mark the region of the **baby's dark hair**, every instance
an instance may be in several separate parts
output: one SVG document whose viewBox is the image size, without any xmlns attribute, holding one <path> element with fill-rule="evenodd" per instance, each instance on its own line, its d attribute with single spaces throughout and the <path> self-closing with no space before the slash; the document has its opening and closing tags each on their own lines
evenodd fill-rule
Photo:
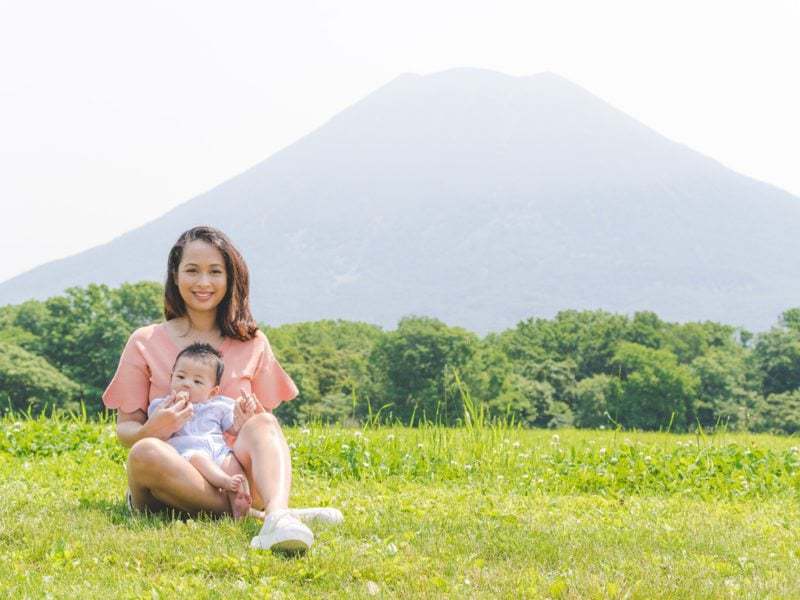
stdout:
<svg viewBox="0 0 800 600">
<path fill-rule="evenodd" d="M 179 352 L 173 366 L 173 372 L 179 360 L 183 357 L 187 357 L 198 360 L 212 365 L 215 369 L 215 384 L 219 386 L 224 369 L 224 364 L 221 353 L 210 345 L 203 343 L 193 343 Z"/>
</svg>

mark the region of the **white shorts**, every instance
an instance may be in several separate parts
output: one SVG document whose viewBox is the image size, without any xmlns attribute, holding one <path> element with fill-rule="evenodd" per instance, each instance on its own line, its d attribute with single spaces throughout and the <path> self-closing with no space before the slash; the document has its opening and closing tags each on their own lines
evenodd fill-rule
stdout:
<svg viewBox="0 0 800 600">
<path fill-rule="evenodd" d="M 180 455 L 188 460 L 197 453 L 203 454 L 211 458 L 217 465 L 221 465 L 225 459 L 232 451 L 223 440 L 217 440 L 210 436 L 179 435 L 169 438 L 168 443 L 176 449 Z"/>
</svg>

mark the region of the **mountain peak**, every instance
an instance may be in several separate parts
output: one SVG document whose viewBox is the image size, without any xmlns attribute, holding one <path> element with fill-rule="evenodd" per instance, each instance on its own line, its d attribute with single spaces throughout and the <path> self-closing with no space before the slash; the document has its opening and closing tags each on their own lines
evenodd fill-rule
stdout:
<svg viewBox="0 0 800 600">
<path fill-rule="evenodd" d="M 486 69 L 458 68 L 428 75 L 402 74 L 333 118 L 328 123 L 255 167 L 103 247 L 40 267 L 0 285 L 0 304 L 54 294 L 72 285 L 162 279 L 166 253 L 180 232 L 198 223 L 209 223 L 226 231 L 244 252 L 252 272 L 255 317 L 272 324 L 327 318 L 348 318 L 392 326 L 404 314 L 425 314 L 481 332 L 507 327 L 526 317 L 551 315 L 565 308 L 600 308 L 622 312 L 649 309 L 670 320 L 708 319 L 763 329 L 800 296 L 800 268 L 791 258 L 800 252 L 800 204 L 792 196 L 739 175 L 697 153 L 672 142 L 552 71 L 518 78 Z"/>
</svg>

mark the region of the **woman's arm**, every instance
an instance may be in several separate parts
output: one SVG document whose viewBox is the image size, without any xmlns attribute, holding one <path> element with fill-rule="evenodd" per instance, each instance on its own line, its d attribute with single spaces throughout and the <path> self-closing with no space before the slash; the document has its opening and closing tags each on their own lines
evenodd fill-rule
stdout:
<svg viewBox="0 0 800 600">
<path fill-rule="evenodd" d="M 192 404 L 185 400 L 176 400 L 172 393 L 153 414 L 150 418 L 141 410 L 130 412 L 118 411 L 116 432 L 120 443 L 126 447 L 130 447 L 141 439 L 148 437 L 154 437 L 165 441 L 192 417 L 193 409 Z"/>
<path fill-rule="evenodd" d="M 130 447 L 137 441 L 144 437 L 148 437 L 144 431 L 146 422 L 146 414 L 140 410 L 130 413 L 118 410 L 116 430 L 118 439 L 123 446 Z"/>
</svg>

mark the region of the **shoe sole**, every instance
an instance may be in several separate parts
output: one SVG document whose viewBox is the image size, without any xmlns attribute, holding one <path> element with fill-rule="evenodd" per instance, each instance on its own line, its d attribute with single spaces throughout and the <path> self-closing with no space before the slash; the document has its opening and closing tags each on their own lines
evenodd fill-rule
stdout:
<svg viewBox="0 0 800 600">
<path fill-rule="evenodd" d="M 308 551 L 309 547 L 304 541 L 296 540 L 287 540 L 287 541 L 271 545 L 270 551 L 285 554 L 301 554 Z"/>
</svg>

